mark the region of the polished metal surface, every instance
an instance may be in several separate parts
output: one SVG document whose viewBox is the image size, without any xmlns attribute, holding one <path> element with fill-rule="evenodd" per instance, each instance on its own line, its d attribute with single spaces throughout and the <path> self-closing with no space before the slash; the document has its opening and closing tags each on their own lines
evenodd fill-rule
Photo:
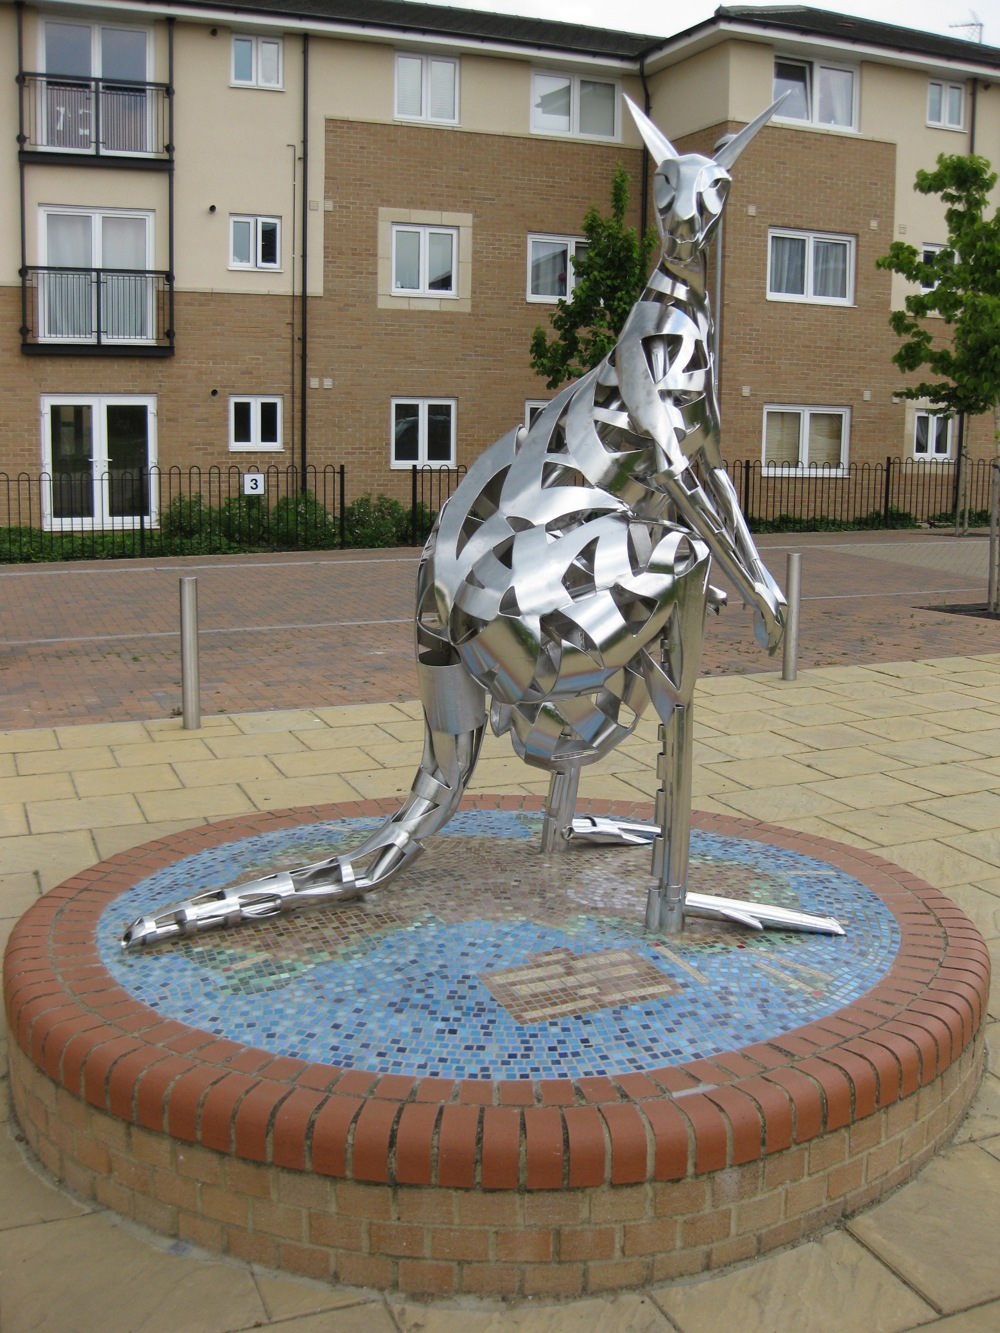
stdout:
<svg viewBox="0 0 1000 1333">
<path fill-rule="evenodd" d="M 639 109 L 626 100 L 657 166 L 652 184 L 662 245 L 660 259 L 610 355 L 548 403 L 528 428 L 513 429 L 478 458 L 443 509 L 425 547 L 418 574 L 415 624 L 421 696 L 426 720 L 424 754 L 409 796 L 397 813 L 353 852 L 242 886 L 216 899 L 189 901 L 131 925 L 124 947 L 328 901 L 343 901 L 386 884 L 454 814 L 474 768 L 488 717 L 495 734 L 508 734 L 515 752 L 528 764 L 552 773 L 542 839 L 547 854 L 570 840 L 653 844 L 653 880 L 645 918 L 650 931 L 681 931 L 686 909 L 752 925 L 838 931 L 836 922 L 725 899 L 686 899 L 691 794 L 692 706 L 708 606 L 719 611 L 726 598 L 708 583 L 713 558 L 756 614 L 756 637 L 773 653 L 782 637 L 786 602 L 757 552 L 722 461 L 704 252 L 720 221 L 734 163 L 778 103 L 725 143 L 713 158 L 679 153 Z M 572 818 L 580 768 L 601 758 L 627 737 L 651 703 L 662 723 L 656 826 Z"/>
</svg>

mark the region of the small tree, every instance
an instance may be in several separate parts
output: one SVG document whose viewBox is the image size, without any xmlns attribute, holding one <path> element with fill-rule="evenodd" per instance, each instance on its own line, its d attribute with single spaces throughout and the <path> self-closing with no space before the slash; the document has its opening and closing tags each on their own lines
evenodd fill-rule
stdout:
<svg viewBox="0 0 1000 1333">
<path fill-rule="evenodd" d="M 920 251 L 906 243 L 893 242 L 887 255 L 876 261 L 878 267 L 894 271 L 922 288 L 906 296 L 903 309 L 891 312 L 890 325 L 904 341 L 892 359 L 902 372 L 912 374 L 926 367 L 932 377 L 899 390 L 903 398 L 927 398 L 944 412 L 978 415 L 993 411 L 995 444 L 1000 454 L 1000 214 L 987 217 L 988 195 L 998 179 L 987 160 L 974 155 L 939 155 L 936 171 L 918 171 L 914 188 L 924 195 L 938 194 L 946 207 L 947 243 L 926 261 Z M 924 323 L 929 315 L 940 315 L 942 322 Z"/>
<path fill-rule="evenodd" d="M 630 178 L 622 166 L 617 166 L 611 189 L 611 217 L 603 217 L 594 205 L 586 213 L 582 227 L 587 246 L 585 254 L 573 259 L 575 283 L 570 299 L 560 299 L 550 321 L 556 336 L 550 340 L 541 326 L 535 328 L 530 347 L 532 368 L 554 389 L 565 381 L 581 377 L 612 349 L 630 311 L 645 283 L 656 238 L 652 233 L 640 238 L 635 228 L 626 226 L 624 220 L 628 208 Z"/>
</svg>

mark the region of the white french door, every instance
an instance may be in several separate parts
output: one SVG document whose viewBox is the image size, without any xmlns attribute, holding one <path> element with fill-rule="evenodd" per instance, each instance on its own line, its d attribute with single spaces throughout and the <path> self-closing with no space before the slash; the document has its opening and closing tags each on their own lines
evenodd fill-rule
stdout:
<svg viewBox="0 0 1000 1333">
<path fill-rule="evenodd" d="M 156 462 L 156 397 L 132 396 L 50 395 L 42 398 L 42 467 L 47 480 L 43 487 L 43 525 L 50 530 L 129 528 L 157 524 L 157 492 L 153 472 Z"/>
<path fill-rule="evenodd" d="M 46 147 L 66 151 L 146 154 L 150 149 L 152 104 L 148 93 L 150 43 L 147 30 L 49 20 L 43 24 L 43 67 L 47 76 L 43 85 L 41 141 Z"/>
<path fill-rule="evenodd" d="M 151 216 L 143 213 L 107 212 L 45 208 L 42 220 L 42 253 L 46 264 L 39 283 L 39 327 L 41 339 L 57 341 L 144 343 L 154 338 L 154 281 L 150 274 Z"/>
</svg>

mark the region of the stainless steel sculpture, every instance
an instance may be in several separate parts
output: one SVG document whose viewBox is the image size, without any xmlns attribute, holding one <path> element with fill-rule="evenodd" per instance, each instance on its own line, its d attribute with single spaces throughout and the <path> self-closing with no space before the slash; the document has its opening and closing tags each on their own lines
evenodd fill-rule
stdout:
<svg viewBox="0 0 1000 1333">
<path fill-rule="evenodd" d="M 755 613 L 757 638 L 773 652 L 782 636 L 785 599 L 759 557 L 722 461 L 712 355 L 712 322 L 706 292 L 706 249 L 721 216 L 736 159 L 774 112 L 772 106 L 722 147 L 715 158 L 679 153 L 643 113 L 627 102 L 655 162 L 654 197 L 663 248 L 659 262 L 610 355 L 551 401 L 528 429 L 515 428 L 478 458 L 441 512 L 419 564 L 415 623 L 420 691 L 426 721 L 423 757 L 409 796 L 396 814 L 352 853 L 199 897 L 135 921 L 124 934 L 123 947 L 267 917 L 311 905 L 349 901 L 387 883 L 454 814 L 473 772 L 488 719 L 496 735 L 508 733 L 519 757 L 551 774 L 541 845 L 549 853 L 572 840 L 653 845 L 653 878 L 646 909 L 646 929 L 680 932 L 686 914 L 725 918 L 759 930 L 767 925 L 842 934 L 836 920 L 686 892 L 691 790 L 692 706 L 708 606 L 720 609 L 726 596 L 708 585 L 713 557 Z M 631 733 L 650 702 L 661 720 L 660 789 L 653 826 L 573 816 L 580 768 L 603 757 Z"/>
</svg>

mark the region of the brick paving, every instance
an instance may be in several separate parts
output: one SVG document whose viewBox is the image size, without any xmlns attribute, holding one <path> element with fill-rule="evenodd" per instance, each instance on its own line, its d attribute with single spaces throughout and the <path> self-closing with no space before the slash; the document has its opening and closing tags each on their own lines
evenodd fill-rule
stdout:
<svg viewBox="0 0 1000 1333">
<path fill-rule="evenodd" d="M 417 696 L 411 629 L 416 550 L 223 557 L 185 560 L 99 562 L 0 568 L 0 729 L 170 716 L 180 705 L 178 578 L 188 573 L 198 577 L 202 709 L 207 714 L 402 700 Z M 926 608 L 985 604 L 989 540 L 981 533 L 958 539 L 945 531 L 763 536 L 759 544 L 780 582 L 789 550 L 802 552 L 801 667 L 873 663 L 989 652 L 1000 648 L 1000 626 L 985 618 Z M 733 595 L 730 606 L 709 624 L 703 674 L 773 671 L 775 663 L 753 643 L 750 615 Z"/>
</svg>

